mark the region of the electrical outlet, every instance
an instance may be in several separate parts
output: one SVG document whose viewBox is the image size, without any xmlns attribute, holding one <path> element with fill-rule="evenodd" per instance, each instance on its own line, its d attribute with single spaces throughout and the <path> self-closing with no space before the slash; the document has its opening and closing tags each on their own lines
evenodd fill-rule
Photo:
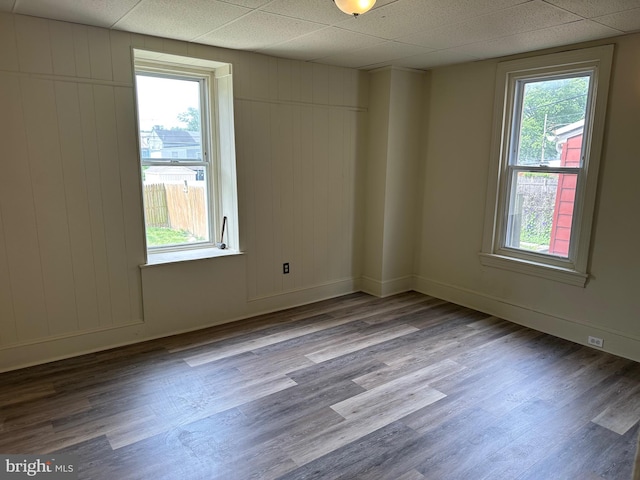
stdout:
<svg viewBox="0 0 640 480">
<path fill-rule="evenodd" d="M 588 343 L 591 345 L 602 348 L 603 346 L 603 339 L 601 338 L 590 336 L 588 338 Z"/>
<path fill-rule="evenodd" d="M 290 272 L 290 267 L 288 261 L 287 263 L 283 263 L 283 274 L 289 274 Z"/>
</svg>

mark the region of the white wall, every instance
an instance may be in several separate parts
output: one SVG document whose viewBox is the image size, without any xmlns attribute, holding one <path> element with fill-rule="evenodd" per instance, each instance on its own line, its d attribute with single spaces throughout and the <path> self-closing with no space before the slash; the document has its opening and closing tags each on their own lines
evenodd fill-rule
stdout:
<svg viewBox="0 0 640 480">
<path fill-rule="evenodd" d="M 496 61 L 479 62 L 433 70 L 431 79 L 429 123 L 426 145 L 421 245 L 416 287 L 421 291 L 473 307 L 581 343 L 586 343 L 588 335 L 604 338 L 604 349 L 640 361 L 640 257 L 637 252 L 640 241 L 640 187 L 640 145 L 637 139 L 640 128 L 640 34 L 597 43 L 616 43 L 615 54 L 590 262 L 591 277 L 585 289 L 480 265 L 478 254 L 481 248 L 489 161 Z"/>
<path fill-rule="evenodd" d="M 355 70 L 310 64 L 67 23 L 0 13 L 0 370 L 228 321 L 354 291 L 360 274 L 361 227 L 356 215 L 363 197 L 358 182 L 363 156 L 363 127 L 367 113 L 367 75 Z M 245 255 L 139 269 L 144 262 L 143 225 L 136 136 L 131 47 L 231 62 L 234 70 L 237 157 L 241 243 Z M 291 263 L 291 274 L 282 276 L 282 262 Z"/>
</svg>

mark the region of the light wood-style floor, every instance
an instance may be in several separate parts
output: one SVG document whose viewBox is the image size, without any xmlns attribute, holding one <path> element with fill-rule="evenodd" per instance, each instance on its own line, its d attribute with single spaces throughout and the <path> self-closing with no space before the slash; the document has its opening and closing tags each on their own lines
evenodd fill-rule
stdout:
<svg viewBox="0 0 640 480">
<path fill-rule="evenodd" d="M 549 480 L 630 479 L 640 418 L 640 364 L 419 294 L 409 293 L 385 299 L 356 294 L 218 327 L 0 375 L 0 453 L 73 453 L 79 457 L 81 479 L 225 479 L 387 479 L 391 480 L 508 479 Z"/>
</svg>

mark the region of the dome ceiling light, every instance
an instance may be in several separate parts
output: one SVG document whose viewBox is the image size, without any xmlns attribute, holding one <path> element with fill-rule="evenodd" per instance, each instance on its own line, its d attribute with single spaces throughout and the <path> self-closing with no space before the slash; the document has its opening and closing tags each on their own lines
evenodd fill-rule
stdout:
<svg viewBox="0 0 640 480">
<path fill-rule="evenodd" d="M 375 4 L 376 0 L 333 0 L 337 7 L 342 11 L 347 14 L 352 15 L 357 18 L 361 14 L 368 12 Z"/>
</svg>

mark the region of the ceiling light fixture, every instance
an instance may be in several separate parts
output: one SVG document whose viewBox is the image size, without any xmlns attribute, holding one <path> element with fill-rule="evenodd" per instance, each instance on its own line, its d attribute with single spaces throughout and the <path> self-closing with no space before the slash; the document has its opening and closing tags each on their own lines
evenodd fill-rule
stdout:
<svg viewBox="0 0 640 480">
<path fill-rule="evenodd" d="M 352 15 L 356 17 L 361 14 L 368 12 L 375 4 L 376 0 L 333 0 L 337 7 L 342 11 L 347 14 Z"/>
</svg>

